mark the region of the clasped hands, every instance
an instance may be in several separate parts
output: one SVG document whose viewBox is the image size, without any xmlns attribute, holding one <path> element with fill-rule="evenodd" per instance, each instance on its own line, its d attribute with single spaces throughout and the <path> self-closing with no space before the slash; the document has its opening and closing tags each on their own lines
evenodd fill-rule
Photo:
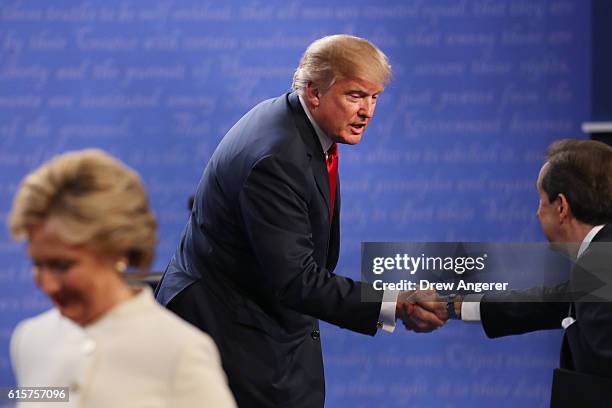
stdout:
<svg viewBox="0 0 612 408">
<path fill-rule="evenodd" d="M 444 325 L 447 321 L 449 317 L 447 309 L 447 298 L 439 295 L 433 290 L 415 290 L 413 291 L 406 291 L 399 294 L 396 305 L 396 318 L 401 319 L 406 329 L 422 333 L 430 332 Z"/>
</svg>

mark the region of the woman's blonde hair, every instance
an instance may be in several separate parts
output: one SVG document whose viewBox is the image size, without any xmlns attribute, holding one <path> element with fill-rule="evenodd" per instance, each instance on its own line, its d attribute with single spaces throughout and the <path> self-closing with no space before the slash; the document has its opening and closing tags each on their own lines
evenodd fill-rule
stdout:
<svg viewBox="0 0 612 408">
<path fill-rule="evenodd" d="M 340 34 L 323 37 L 313 42 L 306 50 L 294 74 L 292 88 L 296 91 L 302 93 L 309 83 L 324 91 L 333 85 L 337 80 L 355 78 L 364 80 L 374 83 L 385 85 L 391 78 L 391 68 L 387 56 L 373 44 L 366 39 L 348 35 Z"/>
<path fill-rule="evenodd" d="M 87 149 L 62 154 L 46 162 L 25 177 L 16 193 L 9 217 L 9 229 L 15 239 L 28 239 L 32 228 L 40 226 L 52 216 L 57 223 L 58 233 L 64 242 L 71 245 L 82 245 L 104 254 L 126 256 L 130 265 L 143 271 L 147 270 L 152 262 L 157 241 L 157 223 L 150 207 L 144 187 L 138 174 L 110 155 L 98 149 Z"/>
</svg>

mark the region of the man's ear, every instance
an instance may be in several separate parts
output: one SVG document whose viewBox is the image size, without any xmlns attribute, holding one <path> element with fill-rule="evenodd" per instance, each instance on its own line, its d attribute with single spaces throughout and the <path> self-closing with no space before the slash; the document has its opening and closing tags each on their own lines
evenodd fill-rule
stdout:
<svg viewBox="0 0 612 408">
<path fill-rule="evenodd" d="M 566 197 L 563 193 L 559 193 L 555 200 L 556 208 L 558 212 L 559 218 L 562 222 L 572 216 L 572 212 L 568 201 Z"/>
<path fill-rule="evenodd" d="M 320 101 L 320 92 L 318 88 L 310 81 L 305 88 L 305 98 L 308 104 L 309 108 L 314 109 L 318 108 Z"/>
</svg>

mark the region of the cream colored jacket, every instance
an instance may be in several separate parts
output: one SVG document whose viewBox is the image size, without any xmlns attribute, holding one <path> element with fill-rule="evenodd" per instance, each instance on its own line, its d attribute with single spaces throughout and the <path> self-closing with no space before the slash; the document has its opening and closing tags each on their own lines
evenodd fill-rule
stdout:
<svg viewBox="0 0 612 408">
<path fill-rule="evenodd" d="M 48 386 L 69 387 L 69 403 L 21 403 L 18 407 L 83 407 L 100 408 L 215 407 L 236 407 L 219 360 L 218 351 L 211 338 L 174 315 L 156 303 L 149 288 L 145 288 L 133 298 L 118 305 L 92 324 L 82 328 L 62 316 L 55 308 L 20 323 L 14 331 L 11 341 L 11 358 L 18 386 Z"/>
</svg>

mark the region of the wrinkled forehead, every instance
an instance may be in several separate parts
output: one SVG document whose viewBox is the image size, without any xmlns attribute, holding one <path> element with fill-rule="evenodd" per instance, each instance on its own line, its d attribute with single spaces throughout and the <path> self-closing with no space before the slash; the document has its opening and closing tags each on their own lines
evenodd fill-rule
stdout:
<svg viewBox="0 0 612 408">
<path fill-rule="evenodd" d="M 380 90 L 381 93 L 388 81 L 388 77 L 379 71 L 368 69 L 356 69 L 354 68 L 345 72 L 339 72 L 336 76 L 335 80 L 353 80 L 361 82 L 366 82 L 370 84 L 375 84 Z"/>
<path fill-rule="evenodd" d="M 381 93 L 384 89 L 384 85 L 379 82 L 374 82 L 364 79 L 357 77 L 349 77 L 336 81 L 336 84 L 340 87 L 346 90 L 354 91 L 358 91 L 362 92 L 366 94 L 372 95 Z"/>
</svg>

